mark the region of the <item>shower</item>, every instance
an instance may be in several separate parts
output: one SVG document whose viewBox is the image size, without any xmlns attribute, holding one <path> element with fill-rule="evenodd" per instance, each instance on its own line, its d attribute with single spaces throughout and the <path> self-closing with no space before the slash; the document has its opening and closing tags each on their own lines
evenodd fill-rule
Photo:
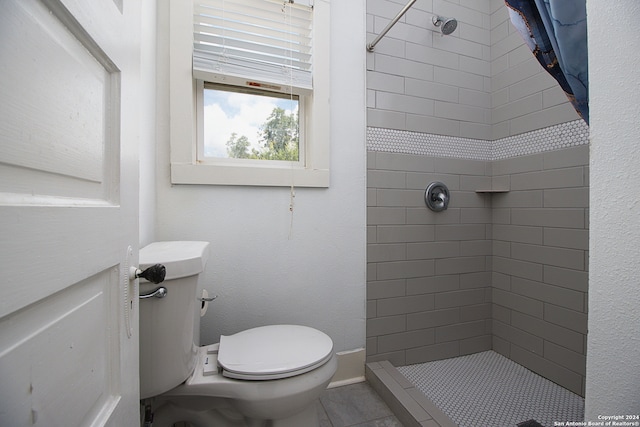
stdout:
<svg viewBox="0 0 640 427">
<path fill-rule="evenodd" d="M 440 28 L 441 33 L 444 35 L 449 35 L 454 32 L 457 27 L 457 20 L 454 18 L 447 18 L 438 16 L 434 16 L 432 21 L 435 26 Z"/>
<path fill-rule="evenodd" d="M 389 23 L 373 41 L 367 45 L 367 50 L 371 52 L 373 51 L 375 46 L 393 26 L 407 11 L 417 0 L 410 0 L 403 8 Z M 442 35 L 449 35 L 454 32 L 457 27 L 457 20 L 454 18 L 446 18 L 438 16 L 434 16 L 432 19 L 433 24 L 440 29 Z"/>
</svg>

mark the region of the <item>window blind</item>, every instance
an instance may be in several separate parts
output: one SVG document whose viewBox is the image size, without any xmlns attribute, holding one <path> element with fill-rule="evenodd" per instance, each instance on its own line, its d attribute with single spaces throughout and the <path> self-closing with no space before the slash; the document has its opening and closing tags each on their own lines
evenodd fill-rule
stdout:
<svg viewBox="0 0 640 427">
<path fill-rule="evenodd" d="M 309 90 L 312 88 L 312 7 L 281 0 L 194 0 L 193 57 L 193 65 L 194 77 L 208 81 L 214 76 L 229 76 L 247 80 L 252 82 L 257 81 Z"/>
</svg>

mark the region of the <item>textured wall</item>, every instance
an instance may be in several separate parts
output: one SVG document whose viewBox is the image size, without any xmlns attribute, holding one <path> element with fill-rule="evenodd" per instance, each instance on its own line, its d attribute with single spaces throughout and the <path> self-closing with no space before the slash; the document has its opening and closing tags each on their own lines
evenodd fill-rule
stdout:
<svg viewBox="0 0 640 427">
<path fill-rule="evenodd" d="M 638 269 L 640 262 L 640 207 L 638 190 L 640 186 L 640 129 L 637 122 L 640 116 L 638 74 L 640 63 L 636 48 L 640 45 L 640 32 L 632 30 L 640 14 L 640 3 L 630 0 L 623 0 L 606 5 L 596 1 L 587 1 L 589 51 L 590 113 L 592 146 L 591 159 L 591 213 L 589 327 L 585 413 L 588 420 L 597 420 L 598 415 L 611 414 L 640 414 L 640 285 Z M 606 22 L 616 22 L 613 27 Z"/>
</svg>

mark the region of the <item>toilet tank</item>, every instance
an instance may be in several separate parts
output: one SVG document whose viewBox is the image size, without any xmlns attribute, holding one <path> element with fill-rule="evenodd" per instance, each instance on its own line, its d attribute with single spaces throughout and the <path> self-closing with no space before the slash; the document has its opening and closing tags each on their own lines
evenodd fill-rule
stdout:
<svg viewBox="0 0 640 427">
<path fill-rule="evenodd" d="M 183 382 L 194 370 L 196 359 L 196 350 L 199 344 L 200 308 L 198 279 L 205 266 L 208 257 L 209 243 L 198 241 L 170 241 L 153 243 L 140 250 L 139 263 L 141 271 L 154 264 L 163 264 L 166 268 L 165 281 L 157 285 L 140 278 L 140 295 L 152 292 L 162 285 L 167 289 L 167 295 L 162 298 L 139 299 L 140 320 L 140 385 L 141 399 L 158 395 L 173 388 Z"/>
</svg>

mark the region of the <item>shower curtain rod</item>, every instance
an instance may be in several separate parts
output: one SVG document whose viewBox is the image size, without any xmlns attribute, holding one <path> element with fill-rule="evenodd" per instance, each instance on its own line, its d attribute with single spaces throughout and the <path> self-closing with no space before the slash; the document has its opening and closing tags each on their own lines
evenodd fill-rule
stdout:
<svg viewBox="0 0 640 427">
<path fill-rule="evenodd" d="M 404 7 L 395 17 L 383 30 L 372 42 L 367 45 L 367 51 L 373 51 L 375 46 L 380 40 L 380 39 L 386 35 L 386 34 L 395 24 L 417 0 L 410 0 Z"/>
</svg>

